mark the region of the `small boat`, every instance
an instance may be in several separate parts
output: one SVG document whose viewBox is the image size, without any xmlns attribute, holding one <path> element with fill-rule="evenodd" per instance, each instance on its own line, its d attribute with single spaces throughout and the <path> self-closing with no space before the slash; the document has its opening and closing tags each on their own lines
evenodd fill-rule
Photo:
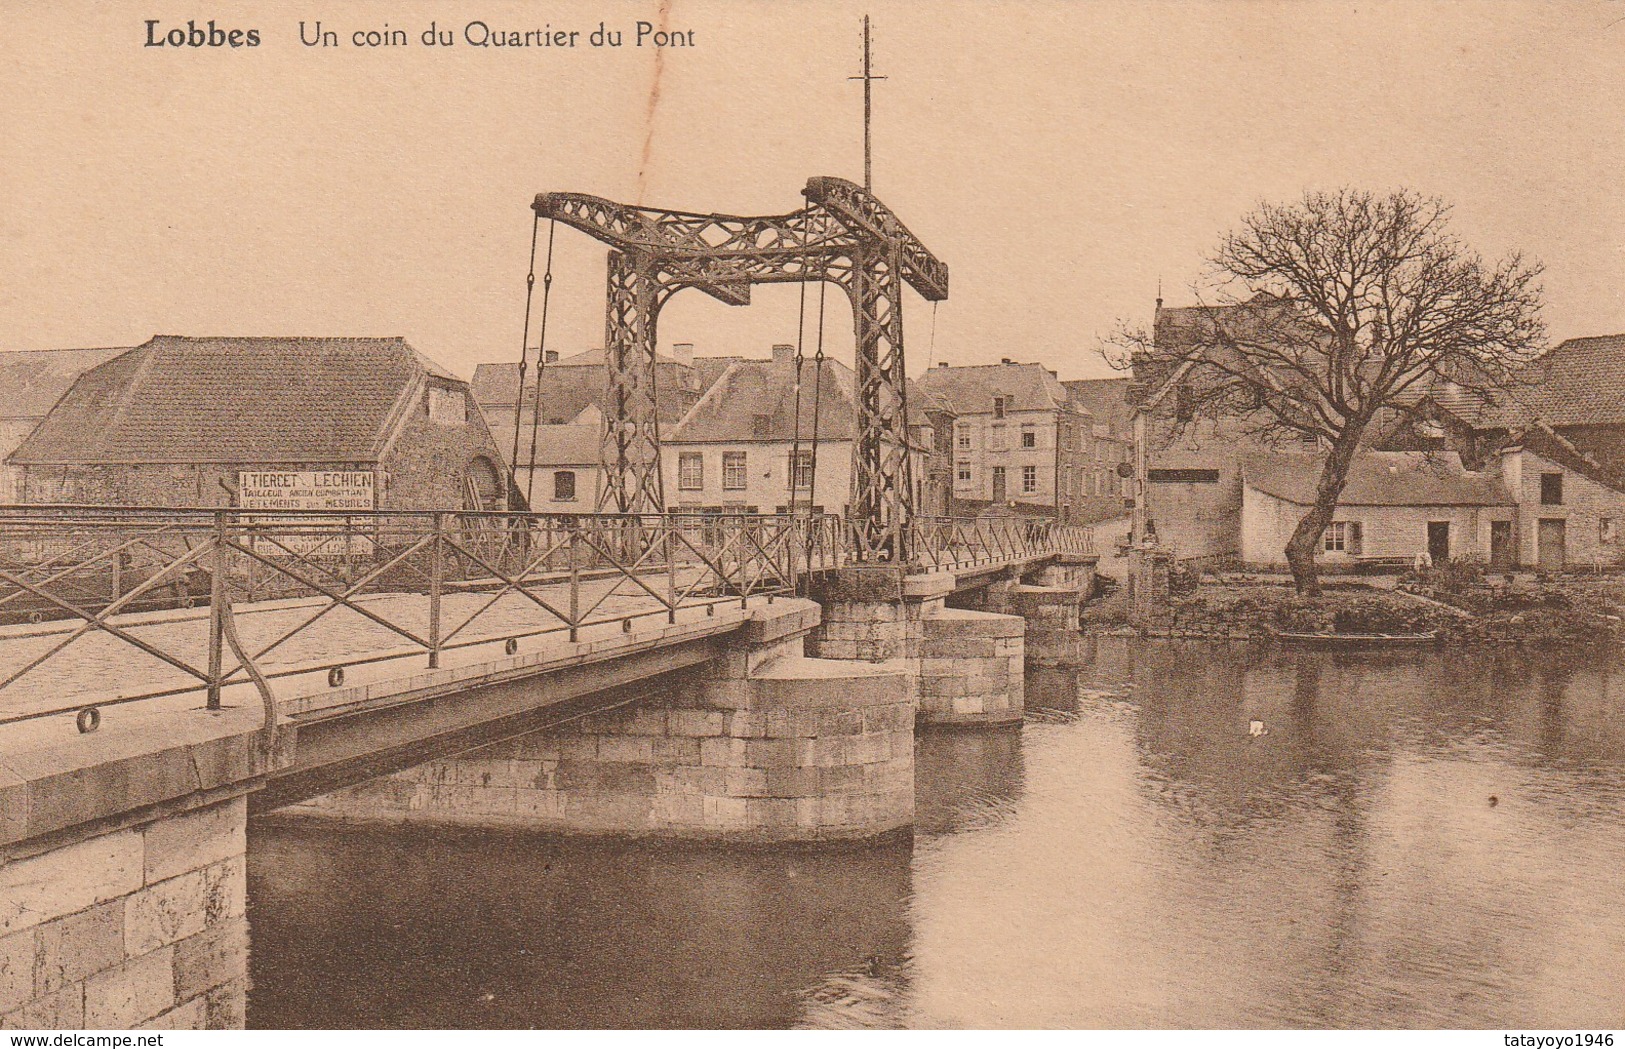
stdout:
<svg viewBox="0 0 1625 1049">
<path fill-rule="evenodd" d="M 1433 631 L 1418 633 L 1353 633 L 1323 632 L 1317 633 L 1276 631 L 1273 637 L 1284 643 L 1322 647 L 1374 647 L 1427 645 L 1437 642 L 1439 636 Z"/>
</svg>

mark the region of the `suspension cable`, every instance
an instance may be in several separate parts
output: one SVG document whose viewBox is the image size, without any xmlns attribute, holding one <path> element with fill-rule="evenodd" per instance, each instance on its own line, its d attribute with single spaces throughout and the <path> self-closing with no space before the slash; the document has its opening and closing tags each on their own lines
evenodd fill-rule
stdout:
<svg viewBox="0 0 1625 1049">
<path fill-rule="evenodd" d="M 809 504 L 816 493 L 816 483 L 818 456 L 823 371 L 825 360 L 824 338 L 825 310 L 828 282 L 821 281 L 819 295 L 819 315 L 816 338 L 816 350 L 814 360 L 814 391 L 811 448 L 809 468 Z"/>
<path fill-rule="evenodd" d="M 553 278 L 552 274 L 556 220 L 550 219 L 543 287 L 541 315 L 537 351 L 537 365 L 534 388 L 529 461 L 529 472 L 527 477 L 526 496 L 527 507 L 533 507 L 533 494 L 536 469 L 537 436 L 540 413 L 542 378 L 546 360 L 546 339 L 548 323 L 550 295 Z"/>
<path fill-rule="evenodd" d="M 529 347 L 528 337 L 535 281 L 535 263 L 539 230 L 539 215 L 534 215 L 529 267 L 526 278 L 526 295 L 525 308 L 514 410 L 514 429 L 510 459 L 510 473 L 509 480 L 510 506 L 517 493 L 517 475 L 519 440 L 522 423 L 522 414 Z"/>
<path fill-rule="evenodd" d="M 789 464 L 787 510 L 792 517 L 797 511 L 797 491 L 796 478 L 800 455 L 801 412 L 806 298 L 806 259 L 803 257 L 803 279 L 800 283 L 797 336 L 795 353 L 793 429 L 792 450 Z M 809 512 L 814 493 L 809 490 Z"/>
</svg>

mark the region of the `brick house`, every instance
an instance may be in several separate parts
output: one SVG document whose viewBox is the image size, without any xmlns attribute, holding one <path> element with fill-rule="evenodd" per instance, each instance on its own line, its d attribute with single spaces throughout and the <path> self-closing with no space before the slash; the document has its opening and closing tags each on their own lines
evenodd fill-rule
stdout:
<svg viewBox="0 0 1625 1049">
<path fill-rule="evenodd" d="M 21 468 L 3 464 L 4 460 L 17 449 L 82 372 L 126 351 L 126 347 L 116 348 L 0 352 L 0 503 L 16 502 L 20 496 Z"/>
<path fill-rule="evenodd" d="M 6 462 L 20 471 L 23 501 L 148 506 L 242 506 L 244 493 L 264 483 L 296 483 L 288 475 L 319 473 L 352 486 L 353 497 L 385 509 L 499 509 L 508 505 L 503 461 L 464 381 L 444 371 L 399 338 L 201 338 L 158 336 L 83 373 Z"/>
<path fill-rule="evenodd" d="M 921 390 L 954 412 L 953 514 L 971 516 L 987 513 L 1039 513 L 1068 521 L 1098 520 L 1122 515 L 1121 497 L 1116 492 L 1093 494 L 1090 477 L 1106 469 L 1106 452 L 1097 445 L 1094 417 L 1073 401 L 1054 373 L 1038 364 L 1012 362 L 1008 357 L 1001 365 L 931 368 L 917 382 Z"/>
</svg>

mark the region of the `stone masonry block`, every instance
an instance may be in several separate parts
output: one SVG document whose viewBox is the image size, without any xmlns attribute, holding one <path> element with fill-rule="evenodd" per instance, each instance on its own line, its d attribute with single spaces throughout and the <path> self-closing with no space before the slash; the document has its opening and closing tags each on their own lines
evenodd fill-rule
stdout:
<svg viewBox="0 0 1625 1049">
<path fill-rule="evenodd" d="M 46 996 L 35 999 L 19 1009 L 0 1016 L 0 1027 L 25 1030 L 82 1029 L 92 1025 L 86 1023 L 85 996 L 85 985 L 76 983 L 64 987 Z"/>
<path fill-rule="evenodd" d="M 178 1002 L 192 999 L 246 971 L 249 946 L 247 919 L 241 915 L 175 943 L 173 961 L 174 993 Z"/>
<path fill-rule="evenodd" d="M 95 973 L 122 963 L 126 959 L 125 936 L 125 900 L 113 900 L 40 926 L 36 932 L 39 937 L 33 996 L 42 996 L 82 980 Z"/>
<path fill-rule="evenodd" d="M 0 1016 L 18 1008 L 36 997 L 36 946 L 38 933 L 33 929 L 0 938 Z M 116 960 L 122 959 L 121 949 Z"/>
<path fill-rule="evenodd" d="M 140 830 L 123 830 L 0 865 L 0 936 L 21 930 L 136 891 L 142 884 L 143 840 Z"/>
<path fill-rule="evenodd" d="M 124 901 L 124 942 L 130 956 L 141 956 L 202 931 L 206 923 L 203 908 L 203 870 L 195 871 L 164 880 L 135 893 Z"/>
<path fill-rule="evenodd" d="M 206 1026 L 206 998 L 199 997 L 175 1007 L 147 1022 L 137 1025 L 137 1030 L 203 1030 Z"/>
<path fill-rule="evenodd" d="M 84 984 L 86 1027 L 98 1029 L 130 1029 L 167 1011 L 174 1005 L 173 947 L 166 946 L 91 977 Z"/>
<path fill-rule="evenodd" d="M 188 813 L 155 821 L 145 827 L 145 850 L 144 877 L 149 884 L 189 871 L 196 870 L 220 860 L 246 853 L 246 798 L 239 797 Z"/>
<path fill-rule="evenodd" d="M 206 996 L 205 1027 L 211 1030 L 240 1030 L 246 1026 L 246 1009 L 248 982 L 245 977 L 211 989 Z"/>
</svg>

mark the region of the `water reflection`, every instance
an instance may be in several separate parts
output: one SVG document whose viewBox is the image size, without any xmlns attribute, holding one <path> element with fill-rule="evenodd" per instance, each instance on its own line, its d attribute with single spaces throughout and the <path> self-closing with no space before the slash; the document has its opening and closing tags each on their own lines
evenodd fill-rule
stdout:
<svg viewBox="0 0 1625 1049">
<path fill-rule="evenodd" d="M 1099 638 L 1083 666 L 1028 676 L 1029 722 L 1016 730 L 922 732 L 917 747 L 917 837 L 914 846 L 835 854 L 707 851 L 257 826 L 250 848 L 256 1026 L 548 1026 L 1619 1027 L 1625 1011 L 1625 671 L 1618 661 L 1567 660 L 1549 653 L 1332 652 Z"/>
<path fill-rule="evenodd" d="M 891 1025 L 906 962 L 906 903 L 910 886 L 909 846 L 821 853 L 736 852 L 580 843 L 530 836 L 456 835 L 260 823 L 250 836 L 252 963 L 251 1026 L 272 1028 L 787 1027 L 805 1023 Z"/>
</svg>

